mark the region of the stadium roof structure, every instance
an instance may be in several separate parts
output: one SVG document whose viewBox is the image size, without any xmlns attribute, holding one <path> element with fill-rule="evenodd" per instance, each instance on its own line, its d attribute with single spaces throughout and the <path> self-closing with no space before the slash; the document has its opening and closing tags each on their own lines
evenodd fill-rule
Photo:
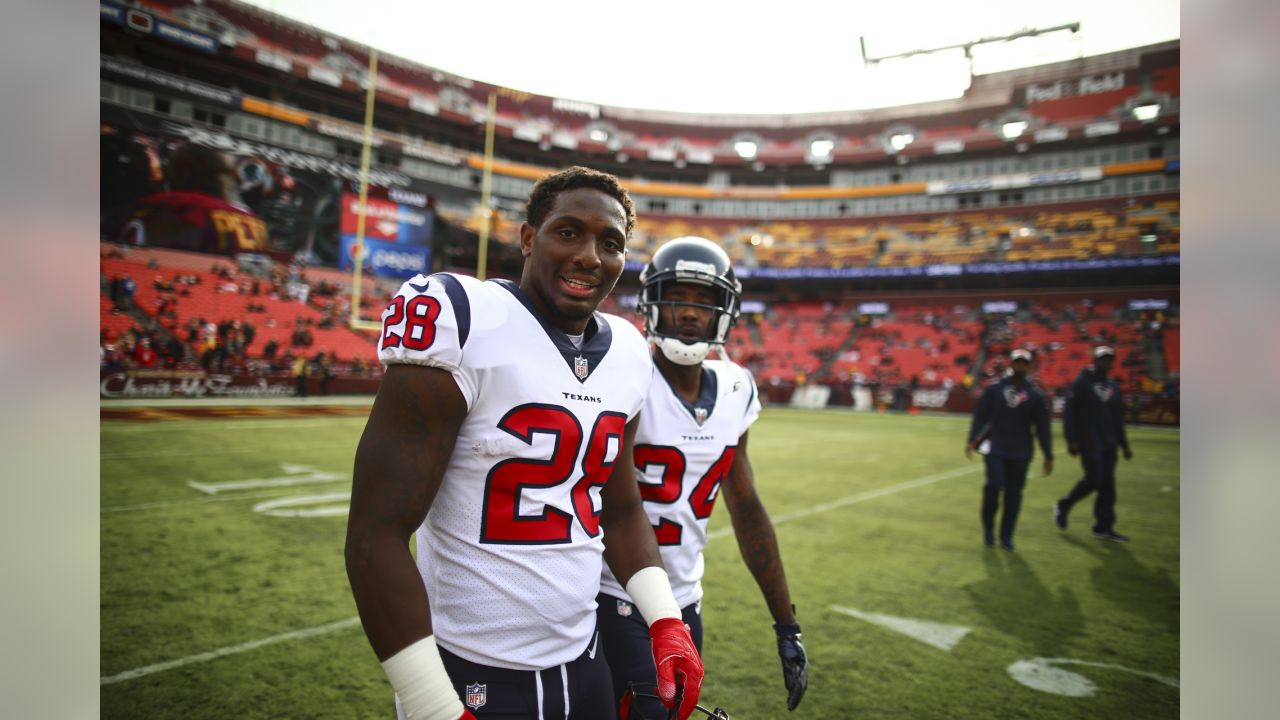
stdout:
<svg viewBox="0 0 1280 720">
<path fill-rule="evenodd" d="M 743 125 L 742 115 L 787 115 L 892 107 L 960 97 L 971 77 L 1019 67 L 1038 66 L 1176 40 L 1180 33 L 1177 0 L 1140 0 L 1119 4 L 1090 0 L 1070 4 L 1005 0 L 969 4 L 935 0 L 912 3 L 908 18 L 900 6 L 859 0 L 834 5 L 814 0 L 796 0 L 766 12 L 730 11 L 721 4 L 656 0 L 619 15 L 582 0 L 569 0 L 551 9 L 503 0 L 478 5 L 462 3 L 424 5 L 393 0 L 372 0 L 355 13 L 350 5 L 302 0 L 248 0 L 281 28 L 349 39 L 435 71 L 551 97 L 605 106 L 613 110 L 693 112 L 697 122 L 716 122 L 704 116 L 736 116 L 719 122 Z M 867 64 L 865 58 L 897 59 Z M 1053 33 L 1050 28 L 1079 30 Z"/>
</svg>

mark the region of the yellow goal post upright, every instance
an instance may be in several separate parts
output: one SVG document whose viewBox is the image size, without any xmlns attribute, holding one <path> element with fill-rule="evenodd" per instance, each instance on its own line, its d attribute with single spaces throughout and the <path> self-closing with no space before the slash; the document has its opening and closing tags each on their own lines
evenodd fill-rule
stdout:
<svg viewBox="0 0 1280 720">
<path fill-rule="evenodd" d="M 377 50 L 371 46 L 368 75 L 361 161 L 359 200 L 357 214 L 356 240 L 353 249 L 354 260 L 352 286 L 350 325 L 353 329 L 366 330 L 381 330 L 381 322 L 377 320 L 366 320 L 361 318 L 361 292 L 363 261 L 366 253 L 365 240 L 366 211 L 371 157 L 372 126 L 377 85 L 377 69 L 378 57 Z"/>
</svg>

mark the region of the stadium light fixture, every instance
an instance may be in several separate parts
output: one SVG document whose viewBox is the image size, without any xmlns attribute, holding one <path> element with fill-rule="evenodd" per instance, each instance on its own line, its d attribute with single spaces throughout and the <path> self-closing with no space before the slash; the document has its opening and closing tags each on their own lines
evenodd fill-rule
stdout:
<svg viewBox="0 0 1280 720">
<path fill-rule="evenodd" d="M 1132 111 L 1134 118 L 1141 122 L 1150 122 L 1155 120 L 1159 114 L 1160 108 L 1160 104 L 1147 104 L 1134 107 Z"/>
<path fill-rule="evenodd" d="M 1018 138 L 1026 131 L 1028 124 L 1026 121 L 1013 121 L 1004 123 L 1001 127 L 1002 136 L 1007 140 L 1012 140 Z"/>
<path fill-rule="evenodd" d="M 810 143 L 809 151 L 811 156 L 816 159 L 825 159 L 830 157 L 835 145 L 834 141 L 827 139 L 816 139 Z"/>
<path fill-rule="evenodd" d="M 734 151 L 744 160 L 750 160 L 756 157 L 758 150 L 758 145 L 754 140 L 737 140 L 733 144 Z"/>
<path fill-rule="evenodd" d="M 901 133 L 890 136 L 889 143 L 895 152 L 900 152 L 915 141 L 915 135 L 908 133 Z"/>
</svg>

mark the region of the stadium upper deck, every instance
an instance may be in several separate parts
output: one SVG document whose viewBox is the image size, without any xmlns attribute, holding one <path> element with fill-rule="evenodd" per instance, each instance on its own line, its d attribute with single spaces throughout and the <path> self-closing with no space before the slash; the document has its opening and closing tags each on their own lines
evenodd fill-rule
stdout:
<svg viewBox="0 0 1280 720">
<path fill-rule="evenodd" d="M 641 220 L 632 259 L 641 263 L 655 244 L 677 234 L 701 234 L 719 240 L 745 269 L 830 269 L 852 273 L 891 269 L 987 272 L 997 265 L 1018 270 L 1042 262 L 1041 270 L 1166 267 L 1176 274 L 1179 239 L 1179 50 L 1176 42 L 977 78 L 959 100 L 867 111 L 771 116 L 693 115 L 575 103 L 500 88 L 385 55 L 379 59 L 370 192 L 379 199 L 428 198 L 451 227 L 476 231 L 490 221 L 496 243 L 512 243 L 528 189 L 547 169 L 581 162 L 621 175 L 636 198 Z M 267 219 L 279 250 L 311 252 L 311 259 L 334 265 L 341 261 L 339 194 L 357 181 L 369 48 L 233 0 L 192 3 L 145 0 L 127 5 L 101 1 L 103 130 L 149 146 L 150 164 L 160 164 L 166 148 L 183 141 L 219 147 L 266 170 L 267 183 L 297 188 L 254 207 Z M 478 209 L 486 101 L 496 91 L 496 153 L 492 216 Z M 133 200 L 103 165 L 116 204 Z M 114 234 L 104 219 L 104 238 Z"/>
</svg>

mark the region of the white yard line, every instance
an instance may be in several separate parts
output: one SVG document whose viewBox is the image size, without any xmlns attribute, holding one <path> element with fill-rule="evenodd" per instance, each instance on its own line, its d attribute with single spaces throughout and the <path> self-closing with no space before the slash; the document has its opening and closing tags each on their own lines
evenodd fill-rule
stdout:
<svg viewBox="0 0 1280 720">
<path fill-rule="evenodd" d="M 325 635 L 351 628 L 359 625 L 358 615 L 346 619 L 323 625 L 284 633 L 237 645 L 220 648 L 215 650 L 142 667 L 101 678 L 100 685 L 104 686 L 141 677 L 155 673 L 186 666 L 252 650 L 277 643 Z"/>
<path fill-rule="evenodd" d="M 294 445 L 284 446 L 280 445 L 222 448 L 222 447 L 199 450 L 144 451 L 120 453 L 104 453 L 100 455 L 100 460 L 129 460 L 155 458 L 218 456 L 230 454 L 290 452 L 335 449 L 334 443 L 312 445 Z M 354 446 L 351 451 L 354 455 Z"/>
<path fill-rule="evenodd" d="M 109 506 L 101 509 L 102 514 L 109 513 L 128 512 L 152 509 L 175 507 L 257 498 L 272 497 L 279 497 L 282 492 L 289 492 L 285 488 L 253 493 L 242 493 L 234 495 L 217 497 L 204 497 L 186 500 L 160 501 L 128 505 Z"/>
<path fill-rule="evenodd" d="M 945 480 L 981 471 L 983 467 L 980 463 L 968 467 L 964 467 L 914 479 L 897 484 L 848 496 L 792 512 L 771 516 L 774 525 L 882 497 L 904 491 L 933 484 Z M 733 527 L 724 527 L 708 533 L 708 540 L 733 534 Z"/>
</svg>

